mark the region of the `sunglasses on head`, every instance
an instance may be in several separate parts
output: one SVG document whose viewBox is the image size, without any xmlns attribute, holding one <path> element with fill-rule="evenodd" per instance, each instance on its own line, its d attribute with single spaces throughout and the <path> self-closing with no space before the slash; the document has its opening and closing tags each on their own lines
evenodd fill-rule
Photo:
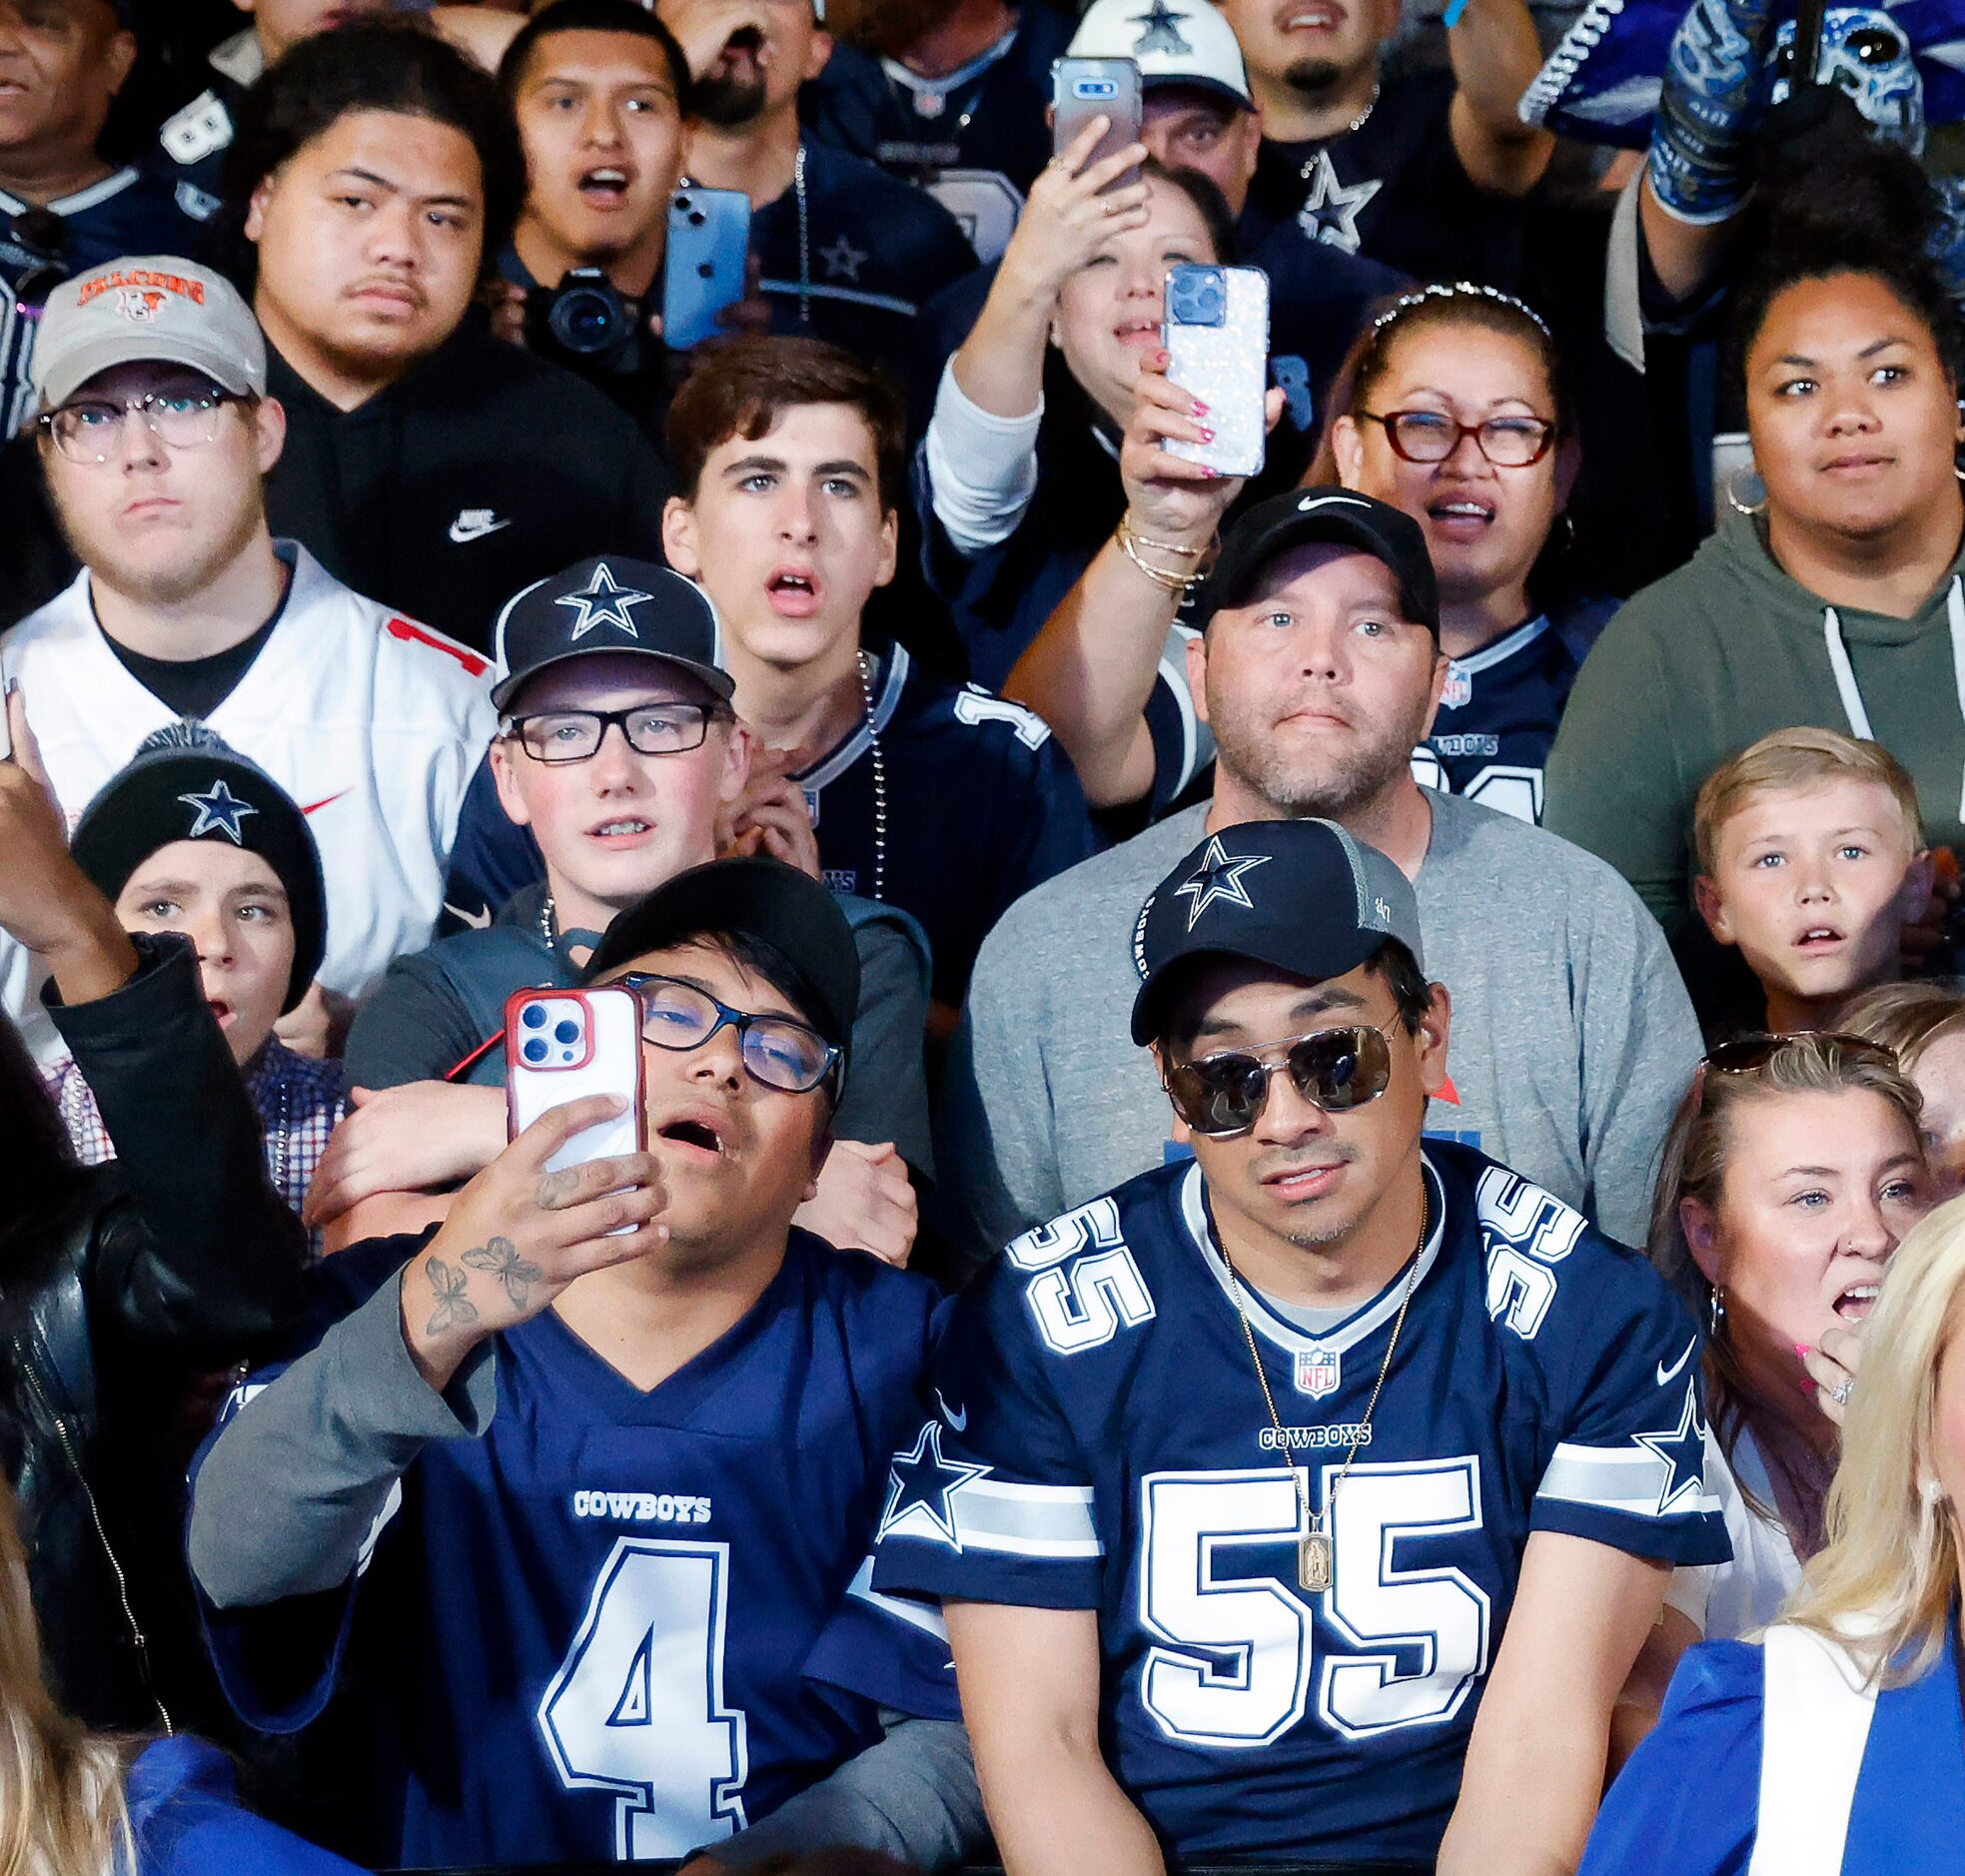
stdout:
<svg viewBox="0 0 1965 1876">
<path fill-rule="evenodd" d="M 1766 1068 L 1783 1050 L 1803 1040 L 1800 1036 L 1759 1033 L 1731 1039 L 1714 1047 L 1699 1063 L 1694 1082 L 1698 1103 L 1702 1109 L 1708 1073 L 1732 1076 L 1754 1074 Z M 1816 1043 L 1827 1042 L 1860 1059 L 1894 1069 L 1899 1065 L 1893 1051 L 1858 1037 L 1837 1032 L 1807 1032 L 1807 1040 Z"/>
<path fill-rule="evenodd" d="M 1389 1086 L 1393 1061 L 1384 1030 L 1367 1024 L 1322 1030 L 1247 1051 L 1229 1049 L 1172 1067 L 1165 1084 L 1177 1115 L 1192 1132 L 1210 1139 L 1228 1139 L 1247 1133 L 1255 1126 L 1266 1104 L 1272 1075 L 1283 1069 L 1300 1096 L 1326 1112 L 1341 1114 L 1380 1098 Z"/>
</svg>

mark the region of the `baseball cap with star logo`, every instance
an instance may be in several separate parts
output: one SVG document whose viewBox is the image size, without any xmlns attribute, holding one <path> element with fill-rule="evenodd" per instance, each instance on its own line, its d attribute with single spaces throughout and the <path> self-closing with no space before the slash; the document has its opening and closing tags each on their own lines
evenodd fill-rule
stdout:
<svg viewBox="0 0 1965 1876">
<path fill-rule="evenodd" d="M 628 557 L 609 555 L 589 558 L 520 590 L 502 608 L 494 625 L 493 656 L 503 673 L 491 692 L 493 707 L 505 711 L 525 683 L 548 667 L 591 653 L 642 654 L 683 670 L 726 703 L 735 685 L 722 663 L 720 622 L 705 592 L 668 567 Z"/>
<path fill-rule="evenodd" d="M 264 339 L 254 315 L 236 289 L 219 274 L 177 256 L 122 258 L 76 275 L 51 291 L 40 319 L 31 361 L 32 384 L 46 411 L 65 403 L 97 374 L 129 363 L 169 363 L 195 370 L 237 397 L 266 395 L 268 365 Z"/>
<path fill-rule="evenodd" d="M 1139 68 L 1143 90 L 1172 84 L 1215 93 L 1247 111 L 1255 108 L 1244 57 L 1233 30 L 1215 0 L 1095 0 L 1083 16 L 1068 49 L 1068 57 L 1131 59 Z"/>
<path fill-rule="evenodd" d="M 1366 963 L 1387 940 L 1397 940 L 1424 969 L 1420 921 L 1413 885 L 1390 859 L 1331 820 L 1305 819 L 1237 825 L 1211 835 L 1187 855 L 1146 900 L 1135 926 L 1133 956 L 1142 981 L 1133 1008 L 1130 1033 L 1142 1047 L 1159 1038 L 1169 996 L 1184 972 L 1200 959 L 1244 959 L 1313 983 L 1340 977 Z"/>
</svg>

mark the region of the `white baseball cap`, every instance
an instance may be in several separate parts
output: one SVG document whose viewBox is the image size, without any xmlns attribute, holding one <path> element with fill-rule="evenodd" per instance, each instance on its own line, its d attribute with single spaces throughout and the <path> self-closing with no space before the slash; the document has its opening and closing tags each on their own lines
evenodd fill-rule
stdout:
<svg viewBox="0 0 1965 1876">
<path fill-rule="evenodd" d="M 1242 50 L 1227 19 L 1212 0 L 1092 0 L 1069 46 L 1068 57 L 1129 58 L 1139 66 L 1143 88 L 1175 84 L 1218 93 L 1245 110 L 1255 109 Z"/>
<path fill-rule="evenodd" d="M 252 311 L 231 284 L 215 272 L 176 256 L 122 258 L 78 275 L 54 288 L 42 313 L 31 361 L 31 380 L 45 410 L 61 405 L 95 375 L 123 364 L 157 362 L 179 364 L 200 372 L 234 396 L 265 396 L 268 370 L 265 341 Z"/>
</svg>

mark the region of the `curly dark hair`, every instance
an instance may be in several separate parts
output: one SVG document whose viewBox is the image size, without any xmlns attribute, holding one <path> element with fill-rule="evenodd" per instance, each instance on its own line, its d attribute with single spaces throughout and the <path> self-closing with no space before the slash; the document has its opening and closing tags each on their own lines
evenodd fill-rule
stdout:
<svg viewBox="0 0 1965 1876">
<path fill-rule="evenodd" d="M 302 148 L 352 113 L 373 111 L 425 118 L 457 130 L 474 146 L 480 160 L 485 206 L 482 270 L 489 275 L 511 234 L 525 191 L 525 165 L 515 121 L 497 82 L 458 49 L 415 19 L 362 19 L 298 42 L 247 94 L 226 163 L 218 238 L 231 272 L 249 284 L 255 269 L 254 252 L 242 235 L 251 198 L 257 187 Z"/>
</svg>

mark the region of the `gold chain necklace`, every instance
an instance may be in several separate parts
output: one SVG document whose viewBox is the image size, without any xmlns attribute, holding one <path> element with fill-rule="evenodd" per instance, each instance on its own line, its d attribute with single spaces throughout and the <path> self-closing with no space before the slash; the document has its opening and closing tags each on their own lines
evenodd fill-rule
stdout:
<svg viewBox="0 0 1965 1876">
<path fill-rule="evenodd" d="M 1244 1336 L 1277 1439 L 1298 1496 L 1305 1527 L 1299 1543 L 1299 1582 L 1304 1589 L 1317 1594 L 1330 1590 L 1334 1579 L 1334 1543 L 1326 1527 L 1326 1514 L 1334 1510 L 1339 1494 L 1362 1445 L 1369 1436 L 1374 1413 L 1390 1371 L 1417 1282 L 1430 1219 L 1430 1200 L 1423 1186 L 1423 1220 L 1390 1340 L 1362 1421 L 1354 1436 L 1338 1476 L 1327 1494 L 1325 1513 L 1312 1510 L 1305 1469 L 1300 1470 L 1291 1459 L 1288 1439 L 1253 1332 L 1239 1277 L 1217 1232 L 1216 1241 L 1228 1274 Z"/>
</svg>

